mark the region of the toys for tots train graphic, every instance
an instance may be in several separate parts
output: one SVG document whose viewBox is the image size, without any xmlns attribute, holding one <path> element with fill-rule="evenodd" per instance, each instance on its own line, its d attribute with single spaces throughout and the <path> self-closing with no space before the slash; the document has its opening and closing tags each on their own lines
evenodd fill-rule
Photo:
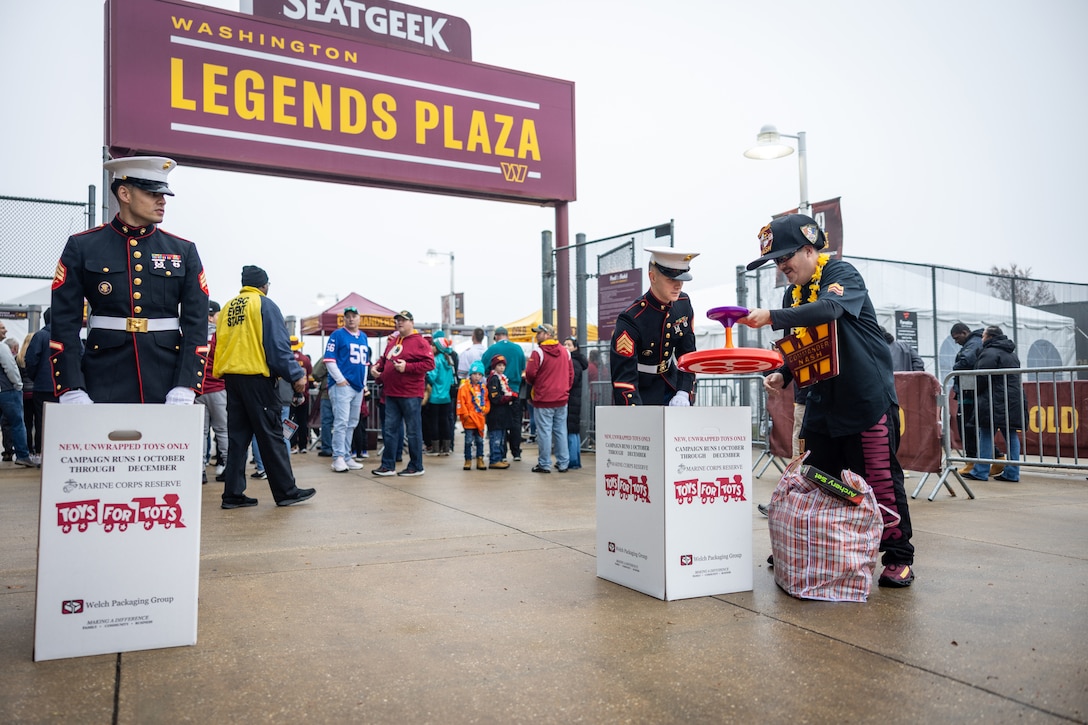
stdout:
<svg viewBox="0 0 1088 725">
<path fill-rule="evenodd" d="M 741 474 L 730 476 L 722 476 L 710 481 L 702 481 L 697 478 L 685 479 L 673 482 L 673 488 L 676 501 L 680 504 L 691 504 L 697 500 L 702 504 L 712 504 L 718 501 L 725 503 L 733 501 L 746 502 L 745 485 Z M 604 477 L 605 495 L 638 502 L 650 503 L 650 493 L 646 475 L 621 476 L 615 473 L 606 473 Z"/>
<path fill-rule="evenodd" d="M 145 530 L 152 530 L 157 524 L 167 529 L 176 528 L 185 528 L 183 521 L 183 513 L 178 494 L 164 494 L 162 503 L 155 497 L 142 497 L 132 498 L 131 503 L 114 503 L 93 499 L 57 503 L 57 524 L 65 535 L 75 528 L 80 532 L 85 532 L 93 524 L 100 524 L 106 533 L 114 530 L 125 531 L 130 524 L 142 524 Z"/>
</svg>

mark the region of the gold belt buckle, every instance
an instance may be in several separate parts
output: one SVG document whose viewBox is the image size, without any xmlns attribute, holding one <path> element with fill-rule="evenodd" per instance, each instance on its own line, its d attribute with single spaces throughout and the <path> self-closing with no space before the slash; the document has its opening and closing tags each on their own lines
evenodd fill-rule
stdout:
<svg viewBox="0 0 1088 725">
<path fill-rule="evenodd" d="M 126 332 L 139 333 L 146 333 L 148 330 L 148 322 L 147 318 L 140 318 L 126 317 Z"/>
</svg>

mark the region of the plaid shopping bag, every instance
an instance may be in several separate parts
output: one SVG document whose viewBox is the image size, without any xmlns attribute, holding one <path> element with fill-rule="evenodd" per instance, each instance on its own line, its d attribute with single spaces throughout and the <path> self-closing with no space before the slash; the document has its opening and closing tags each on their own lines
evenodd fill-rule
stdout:
<svg viewBox="0 0 1088 725">
<path fill-rule="evenodd" d="M 883 527 L 881 509 L 870 486 L 858 475 L 846 470 L 842 471 L 842 481 L 862 493 L 862 503 L 854 505 L 828 493 L 801 475 L 800 469 L 807 452 L 790 463 L 772 495 L 768 514 L 776 584 L 794 597 L 828 601 L 867 601 L 877 560 Z"/>
</svg>

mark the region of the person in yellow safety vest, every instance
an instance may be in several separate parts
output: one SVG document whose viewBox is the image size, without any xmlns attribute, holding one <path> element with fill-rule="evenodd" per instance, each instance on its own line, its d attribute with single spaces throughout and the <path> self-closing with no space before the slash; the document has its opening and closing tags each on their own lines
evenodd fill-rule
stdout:
<svg viewBox="0 0 1088 725">
<path fill-rule="evenodd" d="M 268 482 L 278 506 L 287 506 L 307 500 L 315 494 L 315 489 L 298 489 L 292 472 L 288 450 L 284 442 L 281 415 L 282 407 L 292 401 L 282 401 L 277 393 L 277 378 L 289 381 L 295 394 L 304 394 L 307 385 L 305 372 L 295 361 L 290 345 L 283 316 L 277 305 L 267 297 L 269 282 L 267 273 L 258 266 L 248 265 L 242 269 L 240 293 L 226 304 L 220 314 L 213 374 L 224 380 L 227 393 L 228 451 L 245 451 L 254 436 L 264 464 Z M 246 482 L 245 469 L 245 453 L 228 455 L 221 506 L 225 509 L 256 506 L 259 500 L 245 495 Z"/>
</svg>

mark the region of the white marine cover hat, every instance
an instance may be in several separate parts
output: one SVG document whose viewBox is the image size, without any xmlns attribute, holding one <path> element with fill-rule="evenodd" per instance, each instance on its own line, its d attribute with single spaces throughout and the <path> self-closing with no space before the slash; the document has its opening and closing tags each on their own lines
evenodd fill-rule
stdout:
<svg viewBox="0 0 1088 725">
<path fill-rule="evenodd" d="M 104 162 L 103 167 L 112 173 L 114 180 L 121 180 L 151 193 L 161 193 L 174 196 L 167 183 L 168 174 L 178 165 L 173 159 L 159 156 L 135 156 L 114 159 Z"/>
<path fill-rule="evenodd" d="M 651 253 L 650 264 L 656 266 L 659 271 L 667 277 L 680 281 L 688 281 L 692 279 L 690 272 L 690 261 L 701 253 L 695 252 L 688 252 L 668 247 L 644 247 L 645 251 Z"/>
</svg>

